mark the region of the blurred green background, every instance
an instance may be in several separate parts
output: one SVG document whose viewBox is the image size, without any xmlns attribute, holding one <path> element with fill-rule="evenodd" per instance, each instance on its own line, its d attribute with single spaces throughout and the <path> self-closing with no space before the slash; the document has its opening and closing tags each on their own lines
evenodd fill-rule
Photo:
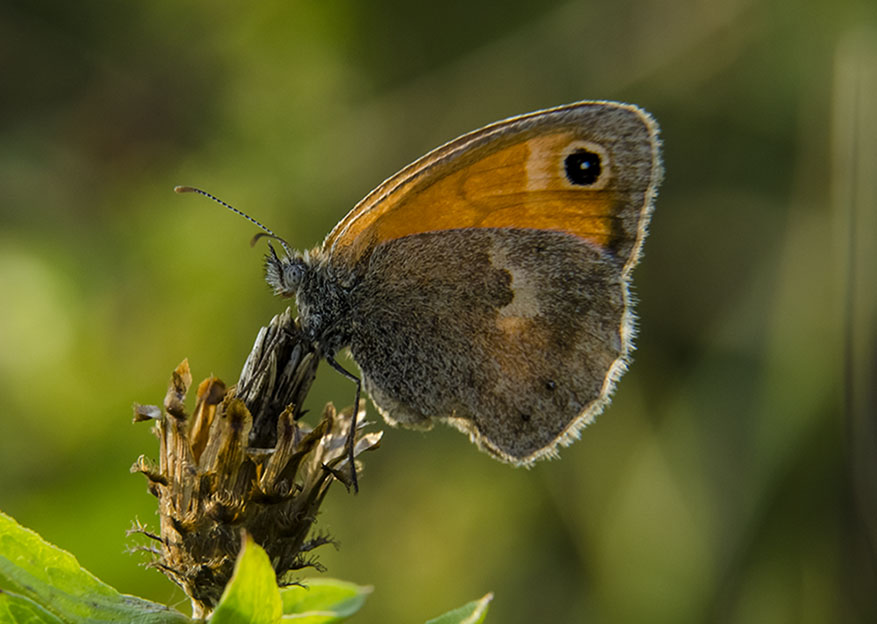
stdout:
<svg viewBox="0 0 877 624">
<path fill-rule="evenodd" d="M 0 298 L 0 508 L 76 555 L 87 568 L 121 590 L 187 608 L 183 595 L 157 572 L 140 568 L 124 532 L 134 518 L 156 525 L 155 502 L 129 467 L 141 452 L 155 458 L 158 444 L 145 425 L 130 425 L 132 402 L 161 403 L 171 369 L 188 356 L 197 380 L 213 373 L 233 383 L 259 327 L 284 308 L 262 281 L 261 250 L 248 246 L 256 228 L 204 199 L 172 194 L 174 184 L 200 185 L 260 219 L 301 249 L 315 245 L 361 196 L 399 168 L 449 138 L 510 115 L 586 98 L 636 102 L 654 114 L 663 131 L 666 176 L 635 282 L 641 320 L 636 359 L 607 412 L 560 459 L 527 470 L 507 467 L 481 454 L 454 430 L 387 430 L 381 451 L 368 456 L 359 496 L 331 491 L 319 524 L 342 544 L 321 554 L 330 575 L 376 587 L 356 622 L 419 622 L 492 590 L 496 595 L 489 622 L 877 622 L 877 460 L 874 410 L 877 121 L 877 2 L 668 0 L 455 2 L 335 1 L 76 3 L 8 0 L 0 5 Z M 310 397 L 315 411 L 326 401 L 349 404 L 352 385 L 325 366 Z"/>
</svg>

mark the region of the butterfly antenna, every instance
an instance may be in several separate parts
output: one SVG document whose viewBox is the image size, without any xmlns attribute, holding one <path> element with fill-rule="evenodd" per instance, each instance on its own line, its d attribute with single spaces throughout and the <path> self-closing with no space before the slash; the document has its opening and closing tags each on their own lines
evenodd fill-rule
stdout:
<svg viewBox="0 0 877 624">
<path fill-rule="evenodd" d="M 253 240 L 254 243 L 261 236 L 267 236 L 276 240 L 282 245 L 287 255 L 293 256 L 294 252 L 288 243 L 283 239 L 277 235 L 270 229 L 257 220 L 245 213 L 213 195 L 199 188 L 187 186 L 175 186 L 174 191 L 178 193 L 196 193 L 206 197 L 216 202 L 249 221 L 264 231 L 264 234 L 256 236 Z"/>
</svg>

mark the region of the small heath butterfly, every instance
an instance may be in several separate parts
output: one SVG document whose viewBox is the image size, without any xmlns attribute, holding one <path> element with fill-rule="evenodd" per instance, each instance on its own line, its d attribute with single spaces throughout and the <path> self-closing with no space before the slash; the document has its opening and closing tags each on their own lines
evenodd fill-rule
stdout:
<svg viewBox="0 0 877 624">
<path fill-rule="evenodd" d="M 388 423 L 426 428 L 436 421 L 445 422 L 468 434 L 479 447 L 499 459 L 520 466 L 557 453 L 558 446 L 570 444 L 607 404 L 616 382 L 628 366 L 635 324 L 629 287 L 632 268 L 637 264 L 662 171 L 657 124 L 637 106 L 605 101 L 586 101 L 514 117 L 486 126 L 439 147 L 397 173 L 368 195 L 332 230 L 319 249 L 298 253 L 281 240 L 286 254 L 268 254 L 265 277 L 277 294 L 296 298 L 302 329 L 330 364 L 358 382 L 334 361 L 335 353 L 347 346 L 362 373 L 362 385 Z"/>
</svg>

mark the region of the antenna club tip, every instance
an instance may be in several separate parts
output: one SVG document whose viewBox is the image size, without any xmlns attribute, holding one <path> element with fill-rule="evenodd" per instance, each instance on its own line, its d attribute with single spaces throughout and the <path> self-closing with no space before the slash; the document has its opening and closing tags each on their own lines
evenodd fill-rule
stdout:
<svg viewBox="0 0 877 624">
<path fill-rule="evenodd" d="M 181 194 L 184 193 L 188 193 L 197 192 L 195 188 L 188 186 L 183 186 L 179 185 L 174 187 L 174 191 Z"/>
</svg>

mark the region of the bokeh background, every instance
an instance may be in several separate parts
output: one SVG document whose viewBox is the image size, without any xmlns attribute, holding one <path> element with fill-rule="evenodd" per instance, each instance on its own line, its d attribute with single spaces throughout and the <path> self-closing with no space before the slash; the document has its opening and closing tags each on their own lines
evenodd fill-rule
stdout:
<svg viewBox="0 0 877 624">
<path fill-rule="evenodd" d="M 259 327 L 287 304 L 272 297 L 261 276 L 261 251 L 249 247 L 255 228 L 207 200 L 171 193 L 174 184 L 201 185 L 266 223 L 301 249 L 315 245 L 358 199 L 396 170 L 440 143 L 505 116 L 582 99 L 615 99 L 637 103 L 652 112 L 662 126 L 666 173 L 642 263 L 635 273 L 641 329 L 635 361 L 607 412 L 559 460 L 516 470 L 482 455 L 457 432 L 387 430 L 381 451 L 368 456 L 359 496 L 333 490 L 319 522 L 341 542 L 321 554 L 330 575 L 376 587 L 357 623 L 419 622 L 493 590 L 491 622 L 877 622 L 877 462 L 875 416 L 875 267 L 877 263 L 877 5 L 871 0 L 675 0 L 447 2 L 423 3 L 386 0 L 107 3 L 5 0 L 0 12 L 0 509 L 76 555 L 85 567 L 121 590 L 188 609 L 183 596 L 157 572 L 140 568 L 124 532 L 135 517 L 155 525 L 155 502 L 129 467 L 140 453 L 156 457 L 157 443 L 145 425 L 131 425 L 132 402 L 160 403 L 171 370 L 187 356 L 198 379 L 213 373 L 233 383 Z M 352 386 L 325 366 L 310 397 L 315 411 L 327 400 L 349 404 Z"/>
</svg>

